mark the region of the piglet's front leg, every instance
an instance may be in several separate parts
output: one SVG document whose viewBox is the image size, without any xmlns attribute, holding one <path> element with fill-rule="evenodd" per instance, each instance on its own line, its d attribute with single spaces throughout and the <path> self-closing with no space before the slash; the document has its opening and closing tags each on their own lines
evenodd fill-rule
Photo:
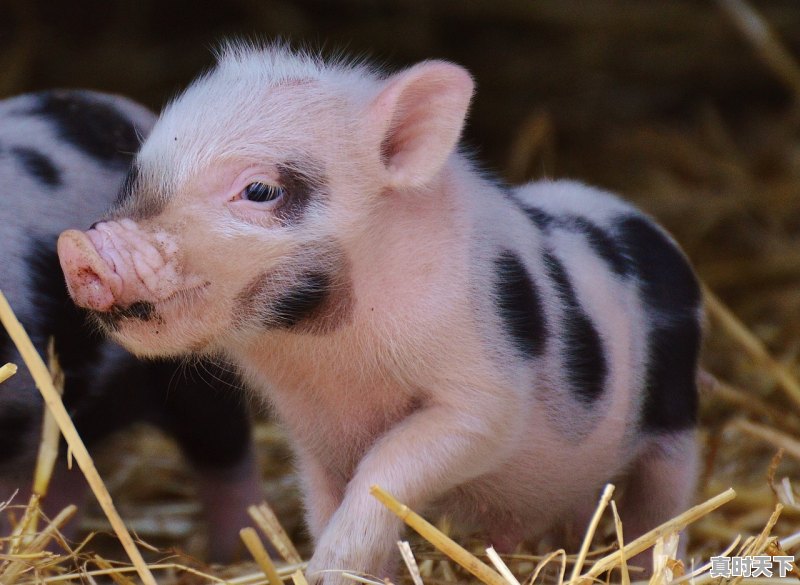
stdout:
<svg viewBox="0 0 800 585">
<path fill-rule="evenodd" d="M 371 485 L 379 485 L 414 508 L 419 508 L 454 487 L 487 472 L 504 457 L 503 448 L 514 443 L 513 437 L 520 429 L 518 401 L 514 397 L 502 398 L 496 388 L 491 392 L 470 393 L 469 398 L 461 393 L 450 402 L 436 404 L 415 412 L 380 438 L 360 463 L 354 476 L 347 486 L 343 500 L 320 537 L 307 571 L 309 578 L 328 585 L 346 583 L 337 570 L 361 571 L 380 577 L 391 576 L 394 564 L 391 560 L 403 523 L 369 494 Z"/>
</svg>

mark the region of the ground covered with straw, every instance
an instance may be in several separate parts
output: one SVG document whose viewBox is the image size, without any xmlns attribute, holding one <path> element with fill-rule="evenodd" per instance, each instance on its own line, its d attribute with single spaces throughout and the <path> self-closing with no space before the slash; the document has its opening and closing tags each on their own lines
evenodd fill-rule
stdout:
<svg viewBox="0 0 800 585">
<path fill-rule="evenodd" d="M 713 100 L 697 103 L 688 115 L 648 117 L 632 122 L 587 116 L 585 102 L 565 100 L 527 105 L 508 141 L 510 149 L 490 148 L 492 162 L 511 182 L 546 176 L 575 176 L 619 191 L 654 215 L 673 232 L 695 264 L 706 287 L 707 333 L 701 380 L 701 429 L 704 459 L 695 507 L 636 542 L 628 543 L 615 520 L 615 494 L 610 487 L 598 501 L 598 512 L 581 550 L 559 551 L 529 547 L 499 558 L 470 535 L 451 535 L 446 520 L 419 517 L 378 489 L 374 494 L 408 522 L 410 546 L 397 547 L 404 561 L 399 579 L 406 584 L 485 583 L 492 585 L 604 581 L 623 583 L 639 579 L 635 567 L 627 568 L 623 559 L 652 547 L 657 559 L 652 584 L 713 581 L 706 564 L 712 555 L 797 555 L 800 550 L 800 73 L 798 42 L 785 34 L 790 24 L 800 23 L 800 10 L 792 10 L 789 3 L 769 2 L 769 17 L 740 0 L 722 0 L 700 7 L 683 1 L 660 5 L 632 2 L 621 3 L 633 10 L 629 26 L 648 34 L 677 26 L 678 16 L 697 17 L 694 28 L 709 27 L 706 42 L 712 45 L 722 29 L 741 40 L 737 55 L 782 89 L 783 96 L 751 110 Z M 143 426 L 118 437 L 95 455 L 103 490 L 110 492 L 122 521 L 110 522 L 107 505 L 92 504 L 82 521 L 82 543 L 62 541 L 57 528 L 73 511 L 51 521 L 37 517 L 35 503 L 12 501 L 19 523 L 16 535 L 0 535 L 0 582 L 4 585 L 93 582 L 183 584 L 224 582 L 245 585 L 290 580 L 303 585 L 302 563 L 312 553 L 304 531 L 288 445 L 278 426 L 264 418 L 254 427 L 268 504 L 252 509 L 253 527 L 242 532 L 242 562 L 226 567 L 211 567 L 199 560 L 205 543 L 191 473 L 173 443 Z M 590 22 L 609 27 L 608 36 L 623 34 L 611 29 L 612 17 L 597 6 L 583 15 L 558 12 L 573 2 L 539 2 L 540 17 L 573 33 Z M 520 26 L 530 24 L 520 3 L 508 1 L 492 11 L 479 1 L 461 13 L 447 1 L 425 13 L 432 23 L 449 9 L 462 24 L 483 18 L 520 19 Z M 669 58 L 697 61 L 699 71 L 713 57 L 699 45 L 684 54 L 662 48 L 645 55 L 652 66 L 679 77 L 687 68 L 668 69 Z M 751 87 L 751 77 L 737 79 L 737 66 L 721 57 L 716 76 L 706 82 Z M 492 102 L 477 102 L 472 136 L 482 136 L 491 123 Z M 675 562 L 676 533 L 685 526 L 689 543 L 687 564 Z M 644 110 L 666 98 L 654 87 L 628 109 Z M 593 84 L 600 103 L 613 100 L 616 87 Z M 571 48 L 576 68 L 588 59 L 577 44 Z M 133 536 L 121 547 L 114 528 Z M 516 110 L 502 111 L 497 122 L 502 126 Z M 686 88 L 702 83 L 696 77 L 686 76 Z M 141 562 L 131 562 L 131 549 L 141 556 Z M 18 62 L 26 62 L 23 42 Z M 279 554 L 265 552 L 268 541 Z M 12 370 L 0 370 L 0 380 Z M 350 11 L 354 3 L 340 2 Z"/>
</svg>

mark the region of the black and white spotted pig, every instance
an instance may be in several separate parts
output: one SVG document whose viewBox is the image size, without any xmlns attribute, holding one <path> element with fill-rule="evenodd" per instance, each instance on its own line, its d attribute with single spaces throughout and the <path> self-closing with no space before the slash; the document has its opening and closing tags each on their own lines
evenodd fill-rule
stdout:
<svg viewBox="0 0 800 585">
<path fill-rule="evenodd" d="M 278 47 L 231 46 L 223 50 L 217 68 L 198 80 L 163 112 L 135 161 L 125 198 L 103 221 L 87 232 L 67 231 L 59 238 L 59 254 L 72 296 L 129 349 L 142 355 L 226 354 L 273 405 L 291 433 L 305 489 L 309 525 L 317 546 L 308 571 L 351 568 L 385 576 L 403 524 L 369 495 L 376 483 L 419 511 L 436 507 L 482 527 L 494 543 L 506 548 L 575 522 L 581 534 L 604 482 L 626 483 L 622 514 L 628 540 L 681 510 L 690 501 L 695 477 L 696 368 L 701 332 L 701 296 L 692 270 L 674 242 L 653 221 L 616 197 L 573 181 L 541 182 L 510 189 L 489 181 L 456 148 L 474 87 L 468 72 L 453 64 L 430 60 L 388 77 L 359 64 L 333 63 Z M 337 572 L 316 574 L 326 584 L 341 581 Z"/>
<path fill-rule="evenodd" d="M 80 433 L 90 447 L 115 431 L 137 420 L 150 420 L 173 434 L 199 474 L 201 491 L 210 525 L 211 557 L 218 559 L 230 558 L 238 541 L 238 531 L 246 520 L 246 505 L 260 500 L 258 476 L 250 448 L 248 415 L 243 395 L 230 389 L 238 380 L 209 362 L 196 369 L 173 362 L 142 362 L 103 337 L 69 298 L 56 253 L 57 235 L 68 226 L 88 226 L 111 205 L 142 137 L 148 133 L 156 117 L 149 111 L 128 99 L 85 91 L 54 91 L 22 96 L 0 102 L 0 287 L 43 356 L 50 336 L 55 338 L 55 348 L 66 376 L 64 399 Z M 26 368 L 21 367 L 17 375 L 0 385 L 0 500 L 5 500 L 17 489 L 29 493 L 33 465 L 39 441 L 43 403 Z M 47 509 L 57 512 L 63 504 L 81 500 L 87 492 L 80 471 L 67 472 L 65 461 L 58 461 Z M 5 330 L 0 328 L 0 362 L 23 363 Z"/>
</svg>

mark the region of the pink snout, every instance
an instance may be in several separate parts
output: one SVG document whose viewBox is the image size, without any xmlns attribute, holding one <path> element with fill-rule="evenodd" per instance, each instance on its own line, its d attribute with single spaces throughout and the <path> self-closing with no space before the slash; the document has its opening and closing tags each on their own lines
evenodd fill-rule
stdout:
<svg viewBox="0 0 800 585">
<path fill-rule="evenodd" d="M 66 230 L 59 236 L 57 247 L 60 263 L 65 275 L 68 289 L 75 303 L 82 307 L 103 312 L 111 310 L 121 296 L 122 288 L 121 278 L 100 255 L 87 234 L 77 230 Z"/>
</svg>

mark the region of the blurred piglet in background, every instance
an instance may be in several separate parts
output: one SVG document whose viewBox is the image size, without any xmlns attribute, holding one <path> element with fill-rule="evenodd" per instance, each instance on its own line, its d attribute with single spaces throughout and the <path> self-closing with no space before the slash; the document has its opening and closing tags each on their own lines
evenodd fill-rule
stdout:
<svg viewBox="0 0 800 585">
<path fill-rule="evenodd" d="M 102 335 L 69 298 L 56 253 L 57 234 L 69 227 L 88 226 L 113 204 L 133 156 L 155 121 L 153 113 L 126 98 L 85 91 L 50 91 L 0 101 L 0 240 L 2 247 L 0 286 L 40 353 L 45 356 L 49 338 L 54 338 L 54 349 L 65 374 L 64 402 L 89 449 L 116 431 L 136 421 L 150 421 L 173 436 L 197 472 L 199 493 L 209 525 L 209 558 L 222 561 L 231 560 L 239 544 L 238 530 L 247 523 L 246 506 L 262 500 L 259 476 L 251 449 L 249 414 L 239 380 L 223 365 L 209 361 L 192 366 L 173 361 L 140 361 Z M 18 489 L 15 503 L 27 502 L 41 427 L 44 403 L 7 332 L 0 327 L 0 363 L 14 362 L 20 365 L 19 373 L 0 385 L 0 500 L 6 500 Z M 69 503 L 82 503 L 88 490 L 80 470 L 68 471 L 64 457 L 58 462 L 44 507 L 52 516 Z M 5 513 L 0 521 L 0 536 L 7 535 L 12 527 Z M 67 534 L 74 534 L 77 522 L 73 520 Z"/>
</svg>

